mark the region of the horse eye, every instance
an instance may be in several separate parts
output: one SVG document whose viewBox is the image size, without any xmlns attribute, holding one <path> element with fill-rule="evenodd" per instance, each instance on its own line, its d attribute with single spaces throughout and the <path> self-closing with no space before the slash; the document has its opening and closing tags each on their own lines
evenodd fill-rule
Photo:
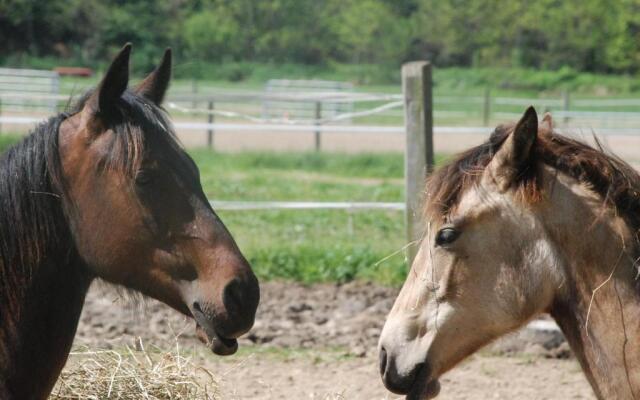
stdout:
<svg viewBox="0 0 640 400">
<path fill-rule="evenodd" d="M 149 171 L 141 170 L 143 171 L 139 171 L 136 175 L 135 180 L 136 185 L 142 186 L 147 185 L 151 183 L 153 179 L 152 175 Z"/>
<path fill-rule="evenodd" d="M 436 246 L 441 246 L 453 243 L 460 235 L 459 231 L 455 229 L 450 227 L 446 227 L 438 231 L 436 235 L 435 242 Z"/>
</svg>

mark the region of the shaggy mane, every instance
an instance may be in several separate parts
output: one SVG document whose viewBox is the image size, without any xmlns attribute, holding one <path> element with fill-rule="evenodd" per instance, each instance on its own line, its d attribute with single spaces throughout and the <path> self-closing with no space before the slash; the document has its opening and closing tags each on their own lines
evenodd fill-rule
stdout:
<svg viewBox="0 0 640 400">
<path fill-rule="evenodd" d="M 525 201 L 533 202 L 539 199 L 541 190 L 538 163 L 543 163 L 585 184 L 602 198 L 605 203 L 615 208 L 635 232 L 636 240 L 640 242 L 640 174 L 620 158 L 605 152 L 597 141 L 597 148 L 556 133 L 541 130 L 538 134 L 529 165 L 524 168 L 516 183 L 518 192 Z M 445 218 L 459 202 L 462 193 L 479 182 L 484 170 L 509 135 L 513 132 L 514 126 L 499 126 L 485 143 L 465 151 L 451 162 L 435 171 L 427 180 L 426 207 L 426 215 L 435 218 Z"/>
</svg>

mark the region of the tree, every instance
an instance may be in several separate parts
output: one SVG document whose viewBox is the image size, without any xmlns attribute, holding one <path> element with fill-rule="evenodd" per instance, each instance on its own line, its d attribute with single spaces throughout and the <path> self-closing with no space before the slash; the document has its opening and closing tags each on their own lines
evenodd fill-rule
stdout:
<svg viewBox="0 0 640 400">
<path fill-rule="evenodd" d="M 338 38 L 337 44 L 341 56 L 345 61 L 356 63 L 374 63 L 378 62 L 387 63 L 399 63 L 405 58 L 409 40 L 409 29 L 402 17 L 394 14 L 387 4 L 378 0 L 347 0 L 339 2 L 334 19 L 333 26 Z"/>
<path fill-rule="evenodd" d="M 186 20 L 184 30 L 184 38 L 188 55 L 200 60 L 220 62 L 221 61 L 235 59 L 241 54 L 243 45 L 240 27 L 236 20 L 225 13 L 223 9 L 219 9 L 215 11 L 206 11 L 194 14 Z"/>
</svg>

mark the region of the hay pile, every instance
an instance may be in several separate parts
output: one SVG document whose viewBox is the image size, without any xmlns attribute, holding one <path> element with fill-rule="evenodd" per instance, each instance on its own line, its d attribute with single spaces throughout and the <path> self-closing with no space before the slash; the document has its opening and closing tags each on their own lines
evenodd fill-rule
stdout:
<svg viewBox="0 0 640 400">
<path fill-rule="evenodd" d="M 123 351 L 81 349 L 73 352 L 49 399 L 121 399 L 125 400 L 142 399 L 164 400 L 201 399 L 220 399 L 216 377 L 210 371 L 195 364 L 190 358 L 183 356 L 177 343 L 173 351 L 163 352 L 156 348 L 147 351 L 140 340 L 133 349 L 127 345 Z"/>
</svg>

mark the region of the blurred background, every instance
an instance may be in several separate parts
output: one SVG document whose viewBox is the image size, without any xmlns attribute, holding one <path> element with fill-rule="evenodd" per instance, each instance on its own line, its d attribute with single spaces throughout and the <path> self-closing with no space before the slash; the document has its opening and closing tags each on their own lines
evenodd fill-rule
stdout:
<svg viewBox="0 0 640 400">
<path fill-rule="evenodd" d="M 514 69 L 509 77 L 479 69 L 465 79 L 463 71 L 458 70 L 457 87 L 493 84 L 536 91 L 557 89 L 555 85 L 562 84 L 571 89 L 602 89 L 614 93 L 634 91 L 639 86 L 628 81 L 611 79 L 600 81 L 594 75 L 580 75 L 581 71 L 596 74 L 631 74 L 637 71 L 640 54 L 638 4 L 632 0 L 608 2 L 602 0 L 480 1 L 448 0 L 290 0 L 268 1 L 246 0 L 138 0 L 134 1 L 60 0 L 4 0 L 0 6 L 1 57 L 3 65 L 48 68 L 63 65 L 87 66 L 98 70 L 106 64 L 115 50 L 130 40 L 137 47 L 133 62 L 139 73 L 149 71 L 165 46 L 172 46 L 181 61 L 176 69 L 176 78 L 222 81 L 261 81 L 285 73 L 293 77 L 319 76 L 345 79 L 360 84 L 385 84 L 398 82 L 397 65 L 410 59 L 428 59 L 441 68 L 449 67 Z M 558 72 L 530 74 L 518 69 L 544 70 Z M 452 79 L 452 71 L 441 77 Z"/>
<path fill-rule="evenodd" d="M 485 140 L 496 124 L 516 120 L 528 105 L 551 112 L 558 131 L 589 141 L 595 132 L 606 147 L 637 167 L 640 159 L 640 0 L 569 0 L 511 1 L 481 0 L 0 0 L 0 152 L 29 132 L 38 121 L 64 109 L 99 80 L 112 58 L 125 42 L 133 42 L 131 69 L 135 82 L 153 69 L 167 46 L 174 50 L 174 78 L 164 107 L 171 116 L 181 141 L 200 167 L 204 189 L 263 283 L 263 301 L 256 326 L 235 358 L 220 360 L 192 351 L 215 371 L 227 371 L 216 377 L 222 398 L 393 398 L 382 386 L 375 370 L 375 348 L 380 326 L 406 273 L 404 211 L 404 117 L 400 70 L 404 62 L 427 59 L 433 65 L 434 149 L 438 165 L 453 154 Z M 543 324 L 532 330 L 525 330 L 485 351 L 443 381 L 443 398 L 593 398 L 558 329 Z M 153 312 L 140 314 L 110 288 L 98 287 L 88 297 L 76 345 L 119 350 L 141 338 L 164 349 L 173 346 L 178 331 L 192 347 L 191 330 L 167 328 L 186 325 L 182 319 L 154 301 L 146 307 Z M 84 362 L 82 354 L 66 368 L 69 379 Z M 540 389 L 539 381 L 554 383 Z M 241 384 L 248 375 L 253 385 Z"/>
</svg>

